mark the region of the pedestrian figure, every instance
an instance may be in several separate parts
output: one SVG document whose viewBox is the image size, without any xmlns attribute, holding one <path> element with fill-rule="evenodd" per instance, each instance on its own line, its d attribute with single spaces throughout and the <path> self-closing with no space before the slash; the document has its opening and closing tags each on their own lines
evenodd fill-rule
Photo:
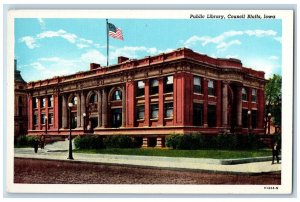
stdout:
<svg viewBox="0 0 300 202">
<path fill-rule="evenodd" d="M 34 152 L 37 153 L 39 144 L 39 142 L 36 138 L 33 143 L 34 145 Z"/>
<path fill-rule="evenodd" d="M 278 164 L 279 162 L 279 154 L 280 150 L 279 146 L 277 142 L 276 141 L 272 148 L 272 164 L 274 164 L 275 156 Z"/>
</svg>

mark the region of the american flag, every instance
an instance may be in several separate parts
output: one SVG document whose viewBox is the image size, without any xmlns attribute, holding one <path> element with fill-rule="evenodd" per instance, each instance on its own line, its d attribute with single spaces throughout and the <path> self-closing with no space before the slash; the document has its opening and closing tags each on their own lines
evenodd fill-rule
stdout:
<svg viewBox="0 0 300 202">
<path fill-rule="evenodd" d="M 117 39 L 122 40 L 123 40 L 123 37 L 122 30 L 118 28 L 114 25 L 112 23 L 108 23 L 108 27 L 109 35 L 110 36 Z"/>
</svg>

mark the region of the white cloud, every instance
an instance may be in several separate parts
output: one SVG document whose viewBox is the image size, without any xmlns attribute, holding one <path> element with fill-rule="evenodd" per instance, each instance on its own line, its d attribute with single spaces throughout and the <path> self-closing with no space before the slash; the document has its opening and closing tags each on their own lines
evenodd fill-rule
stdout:
<svg viewBox="0 0 300 202">
<path fill-rule="evenodd" d="M 91 50 L 81 55 L 80 59 L 85 65 L 89 65 L 91 63 L 97 63 L 102 65 L 103 67 L 104 63 L 106 66 L 106 55 L 105 57 L 102 53 L 97 50 Z"/>
<path fill-rule="evenodd" d="M 186 47 L 190 47 L 197 44 L 197 42 L 201 43 L 202 46 L 205 46 L 211 43 L 216 44 L 216 48 L 219 49 L 225 47 L 225 51 L 229 46 L 234 45 L 239 45 L 241 44 L 237 40 L 233 40 L 229 42 L 226 42 L 227 39 L 231 37 L 246 35 L 252 37 L 272 37 L 276 40 L 280 40 L 277 36 L 276 38 L 277 33 L 275 31 L 271 30 L 249 30 L 241 31 L 231 30 L 214 37 L 208 36 L 197 36 L 195 35 L 189 38 L 185 41 L 184 40 L 183 45 Z"/>
<path fill-rule="evenodd" d="M 81 49 L 84 48 L 91 47 L 89 45 L 80 43 L 81 44 L 76 44 L 77 47 Z"/>
<path fill-rule="evenodd" d="M 69 33 L 66 31 L 61 29 L 57 31 L 45 31 L 40 33 L 35 36 L 26 36 L 21 38 L 20 41 L 25 43 L 26 44 L 28 48 L 32 49 L 40 46 L 36 43 L 39 41 L 48 38 L 53 38 L 57 37 L 58 38 L 62 38 L 68 41 L 69 43 L 74 44 L 80 49 L 87 48 L 93 46 L 97 48 L 101 47 L 100 46 L 99 44 L 95 43 L 91 40 L 90 40 L 83 38 L 79 38 L 76 34 L 70 33 Z"/>
<path fill-rule="evenodd" d="M 274 37 L 274 40 L 279 41 L 277 42 L 282 43 L 282 37 Z"/>
<path fill-rule="evenodd" d="M 262 37 L 269 36 L 276 36 L 277 32 L 276 32 L 272 30 L 246 30 L 245 33 L 250 36 Z"/>
<path fill-rule="evenodd" d="M 265 78 L 267 79 L 271 78 L 273 74 L 277 74 L 281 71 L 280 69 L 280 65 L 278 62 L 278 61 L 271 60 L 267 60 L 263 58 L 248 58 L 244 60 L 243 59 L 243 64 L 246 68 L 247 67 L 257 70 L 266 72 L 265 73 Z"/>
<path fill-rule="evenodd" d="M 38 62 L 33 62 L 35 63 L 31 63 L 30 66 L 35 69 L 39 71 L 45 70 L 46 68 L 46 67 L 42 65 L 42 64 Z"/>
<path fill-rule="evenodd" d="M 52 57 L 48 58 L 39 58 L 38 61 L 51 62 L 57 62 L 61 60 L 61 58 L 57 57 Z"/>
<path fill-rule="evenodd" d="M 38 20 L 38 22 L 43 30 L 44 29 L 45 29 L 46 24 L 44 20 L 41 18 L 36 19 Z"/>
<path fill-rule="evenodd" d="M 222 42 L 218 45 L 217 45 L 216 49 L 217 47 L 218 51 L 224 51 L 229 47 L 233 45 L 239 45 L 242 43 L 238 40 L 233 40 L 229 42 Z"/>
<path fill-rule="evenodd" d="M 59 30 L 57 31 L 46 31 L 41 33 L 37 35 L 37 38 L 41 39 L 45 38 L 60 37 L 64 38 L 65 39 L 71 43 L 75 43 L 75 42 L 77 38 L 78 37 L 74 34 L 70 33 L 68 33 L 64 30 Z"/>
<path fill-rule="evenodd" d="M 113 59 L 117 58 L 118 56 L 122 56 L 130 58 L 136 58 L 144 56 L 157 54 L 160 52 L 157 50 L 158 49 L 153 47 L 149 48 L 142 46 L 137 46 L 133 47 L 129 46 L 125 46 L 122 48 L 115 48 L 113 47 L 114 50 L 111 52 L 110 53 L 110 60 Z"/>
<path fill-rule="evenodd" d="M 267 59 L 274 60 L 278 60 L 278 57 L 276 56 L 271 56 Z"/>
<path fill-rule="evenodd" d="M 236 55 L 226 55 L 225 58 L 238 58 L 240 56 Z"/>
<path fill-rule="evenodd" d="M 37 47 L 39 47 L 39 46 L 36 42 L 36 41 L 33 37 L 29 36 L 24 36 L 26 37 L 23 37 L 19 40 L 22 42 L 24 42 L 29 49 L 33 49 Z"/>
</svg>

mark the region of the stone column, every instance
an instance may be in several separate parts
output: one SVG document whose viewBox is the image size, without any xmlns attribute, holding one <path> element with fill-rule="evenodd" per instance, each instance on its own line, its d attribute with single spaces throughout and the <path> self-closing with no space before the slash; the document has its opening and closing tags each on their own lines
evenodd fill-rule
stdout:
<svg viewBox="0 0 300 202">
<path fill-rule="evenodd" d="M 108 106 L 107 107 L 108 102 L 107 104 L 108 99 L 107 97 L 107 93 L 105 89 L 102 89 L 102 127 L 105 128 L 107 127 L 108 123 L 107 117 L 108 113 L 107 115 L 108 110 L 107 108 Z"/>
<path fill-rule="evenodd" d="M 222 113 L 221 108 L 222 110 L 222 101 L 221 103 L 222 97 L 221 99 L 222 91 L 222 85 L 221 81 L 217 80 L 219 81 L 215 81 L 217 82 L 216 88 L 217 94 L 216 92 L 217 98 L 216 112 L 217 116 L 216 114 L 217 117 L 216 124 L 217 127 L 220 127 L 222 122 L 221 119 L 222 121 Z"/>
<path fill-rule="evenodd" d="M 156 140 L 156 146 L 154 147 L 160 148 L 165 147 L 164 142 L 164 138 L 160 137 L 157 137 Z"/>
<path fill-rule="evenodd" d="M 158 101 L 159 99 L 158 103 L 159 105 L 158 120 L 158 126 L 163 126 L 164 124 L 164 89 L 163 91 L 164 85 L 163 78 L 160 78 L 159 81 L 159 92 Z"/>
<path fill-rule="evenodd" d="M 144 83 L 145 81 L 145 104 L 144 119 L 144 126 L 145 126 L 149 127 L 150 123 L 150 105 L 149 101 L 150 103 L 149 94 L 150 94 L 149 89 L 150 91 L 149 86 L 149 80 L 145 80 Z"/>
<path fill-rule="evenodd" d="M 41 97 L 40 97 L 35 98 L 39 101 L 37 101 L 38 103 L 38 107 L 37 105 L 38 109 L 38 129 L 41 130 L 42 130 L 42 126 L 41 121 L 42 121 L 41 114 Z"/>
<path fill-rule="evenodd" d="M 98 117 L 98 126 L 96 127 L 101 127 L 102 125 L 102 108 L 101 104 L 102 104 L 101 98 L 102 100 L 101 92 L 99 89 L 97 92 L 97 101 Z"/>
<path fill-rule="evenodd" d="M 28 95 L 28 130 L 32 130 L 33 128 L 33 108 L 32 110 L 33 106 L 32 101 L 33 97 L 29 94 Z"/>
<path fill-rule="evenodd" d="M 143 137 L 143 141 L 142 148 L 148 147 L 149 138 L 145 137 Z"/>
<path fill-rule="evenodd" d="M 68 129 L 68 121 L 67 123 L 68 111 L 67 100 L 66 95 L 62 95 L 62 128 L 66 129 L 67 127 Z"/>
<path fill-rule="evenodd" d="M 126 125 L 126 97 L 125 86 L 123 86 L 122 89 L 122 127 L 125 127 Z"/>
<path fill-rule="evenodd" d="M 222 123 L 223 127 L 227 127 L 228 125 L 228 117 L 227 119 L 228 111 L 228 84 L 227 82 L 223 82 L 222 95 Z"/>
<path fill-rule="evenodd" d="M 53 119 L 54 123 L 53 124 L 54 128 L 58 129 L 59 127 L 59 99 L 58 94 L 55 93 L 53 96 L 53 117 L 54 121 Z"/>
<path fill-rule="evenodd" d="M 86 113 L 85 101 L 85 97 L 84 92 L 81 92 L 80 97 L 80 109 L 81 107 L 80 114 L 81 120 L 80 124 L 81 122 L 80 127 L 82 127 L 83 129 L 84 125 L 84 120 L 83 113 Z"/>
<path fill-rule="evenodd" d="M 205 77 L 203 80 L 203 93 L 204 97 L 203 112 L 203 117 L 204 117 L 203 121 L 203 125 L 204 127 L 208 127 L 207 119 L 208 113 L 208 81 Z"/>
<path fill-rule="evenodd" d="M 82 117 L 81 108 L 81 101 L 80 97 L 81 99 L 80 93 L 78 93 L 76 94 L 77 100 L 77 126 L 75 127 L 80 128 L 82 127 L 81 121 Z"/>
<path fill-rule="evenodd" d="M 237 87 L 237 93 L 236 98 L 237 108 L 236 113 L 237 111 L 237 125 L 238 127 L 242 127 L 242 87 L 238 86 L 240 87 Z"/>
</svg>

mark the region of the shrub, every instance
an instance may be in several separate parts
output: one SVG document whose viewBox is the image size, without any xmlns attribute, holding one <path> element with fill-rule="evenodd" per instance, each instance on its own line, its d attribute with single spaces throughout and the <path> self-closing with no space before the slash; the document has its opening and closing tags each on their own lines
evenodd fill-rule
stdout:
<svg viewBox="0 0 300 202">
<path fill-rule="evenodd" d="M 172 134 L 166 137 L 166 146 L 175 149 L 191 150 L 202 149 L 224 149 L 233 150 L 238 149 L 242 150 L 253 149 L 257 149 L 265 147 L 259 136 L 255 135 L 244 135 L 226 134 L 222 134 L 215 136 L 205 136 L 198 133 L 194 134 L 190 134 L 184 135 L 176 134 Z"/>
<path fill-rule="evenodd" d="M 107 148 L 130 148 L 134 147 L 134 143 L 135 143 L 134 139 L 128 136 L 122 135 L 117 135 L 115 136 L 108 136 L 105 138 L 104 139 L 104 143 Z"/>
<path fill-rule="evenodd" d="M 236 149 L 238 144 L 237 136 L 232 134 L 225 134 L 227 133 L 216 136 L 214 141 L 215 143 L 215 144 L 211 146 L 215 146 L 215 148 L 224 149 Z"/>
<path fill-rule="evenodd" d="M 16 148 L 17 147 L 33 147 L 33 145 L 34 141 L 38 139 L 38 137 L 36 136 L 20 136 L 16 138 L 14 142 Z"/>
<path fill-rule="evenodd" d="M 166 139 L 166 146 L 174 149 L 177 149 L 178 142 L 181 135 L 180 134 L 176 134 L 174 133 L 172 134 L 167 136 Z"/>
<path fill-rule="evenodd" d="M 104 148 L 103 139 L 102 137 L 95 135 L 88 135 L 84 136 L 77 136 L 74 140 L 74 144 L 76 149 L 99 149 Z"/>
<path fill-rule="evenodd" d="M 199 133 L 194 133 L 196 134 L 179 135 L 181 134 L 172 134 L 166 137 L 166 146 L 176 149 L 191 150 L 200 149 L 204 147 L 204 140 L 203 136 Z"/>
</svg>

